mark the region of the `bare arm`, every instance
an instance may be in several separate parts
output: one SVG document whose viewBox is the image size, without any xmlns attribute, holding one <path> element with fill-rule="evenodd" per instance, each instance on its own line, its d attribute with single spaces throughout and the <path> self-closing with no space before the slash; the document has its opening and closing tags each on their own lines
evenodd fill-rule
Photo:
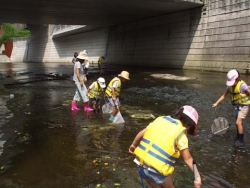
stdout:
<svg viewBox="0 0 250 188">
<path fill-rule="evenodd" d="M 188 147 L 187 149 L 181 150 L 181 154 L 185 163 L 186 163 L 190 170 L 192 171 L 194 170 L 193 167 L 193 159 L 190 153 Z M 196 188 L 200 188 L 202 184 L 201 179 L 200 173 L 199 172 L 197 168 L 197 180 L 198 181 L 194 182 L 194 187 Z"/>
<path fill-rule="evenodd" d="M 226 98 L 229 92 L 227 89 L 226 92 L 216 101 L 217 102 L 213 104 L 212 107 L 214 107 L 214 108 L 222 101 Z"/>
<path fill-rule="evenodd" d="M 129 149 L 129 153 L 133 154 L 135 149 L 139 144 L 141 140 L 142 139 L 144 134 L 146 130 L 146 128 L 144 129 L 137 134 L 134 140 L 130 146 Z"/>
<path fill-rule="evenodd" d="M 250 88 L 248 88 L 245 92 L 249 97 L 250 98 L 249 94 L 250 96 Z"/>
<path fill-rule="evenodd" d="M 86 94 L 86 96 L 88 96 L 88 92 L 89 93 L 91 89 L 89 88 L 88 87 Z"/>
<path fill-rule="evenodd" d="M 115 89 L 113 86 L 111 90 L 112 92 L 112 99 L 114 103 L 115 106 L 116 97 L 115 90 Z M 117 105 L 114 107 L 117 109 L 120 107 Z"/>
<path fill-rule="evenodd" d="M 115 88 L 113 86 L 111 90 L 112 90 L 112 98 L 115 102 L 116 101 Z"/>
<path fill-rule="evenodd" d="M 105 90 L 103 90 L 103 98 L 106 103 L 105 95 L 106 97 L 105 93 Z"/>
</svg>

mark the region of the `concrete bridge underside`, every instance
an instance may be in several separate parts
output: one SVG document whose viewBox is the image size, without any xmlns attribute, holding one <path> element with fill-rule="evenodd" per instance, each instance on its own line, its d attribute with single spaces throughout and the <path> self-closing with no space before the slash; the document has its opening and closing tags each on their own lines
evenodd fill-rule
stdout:
<svg viewBox="0 0 250 188">
<path fill-rule="evenodd" d="M 146 66 L 185 69 L 197 69 L 219 71 L 226 71 L 235 68 L 244 73 L 249 72 L 250 68 L 250 0 L 244 0 L 239 1 L 225 0 L 221 1 L 213 0 L 174 0 L 157 0 L 101 1 L 93 0 L 89 1 L 83 0 L 60 1 L 50 0 L 43 1 L 19 0 L 4 0 L 0 9 L 0 22 L 27 23 L 32 33 L 30 39 L 26 41 L 14 41 L 14 48 L 11 59 L 14 62 L 71 62 L 73 53 L 85 49 L 89 52 L 90 62 L 95 63 L 101 55 L 106 56 L 105 61 L 111 64 L 130 66 Z M 55 27 L 49 24 L 80 25 L 86 25 L 88 26 L 75 29 L 74 33 L 55 34 Z"/>
<path fill-rule="evenodd" d="M 125 0 L 127 1 L 110 0 L 103 1 L 97 0 L 46 0 L 3 0 L 0 7 L 1 16 L 0 17 L 0 22 L 20 23 L 37 24 L 55 24 L 78 25 L 101 26 L 108 26 L 118 24 L 126 23 L 157 16 L 189 9 L 195 8 L 203 5 L 203 1 L 198 0 Z"/>
</svg>

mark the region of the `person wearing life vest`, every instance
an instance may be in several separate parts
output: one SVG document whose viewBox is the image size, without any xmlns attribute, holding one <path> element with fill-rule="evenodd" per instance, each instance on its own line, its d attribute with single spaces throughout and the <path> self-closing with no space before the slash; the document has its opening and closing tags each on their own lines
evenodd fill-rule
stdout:
<svg viewBox="0 0 250 188">
<path fill-rule="evenodd" d="M 129 77 L 129 72 L 125 71 L 122 71 L 119 75 L 118 73 L 118 77 L 114 77 L 109 83 L 107 87 L 105 92 L 107 101 L 109 102 L 109 106 L 110 104 L 113 108 L 113 112 L 112 110 L 109 120 L 113 122 L 114 120 L 114 118 L 118 112 L 120 107 L 120 103 L 119 98 L 122 85 L 122 83 L 128 80 L 130 80 Z"/>
<path fill-rule="evenodd" d="M 103 56 L 99 57 L 98 62 L 98 67 L 101 75 L 103 72 L 103 66 L 105 58 L 106 57 Z"/>
<path fill-rule="evenodd" d="M 244 81 L 240 79 L 240 73 L 235 69 L 231 69 L 227 74 L 227 80 L 226 85 L 228 86 L 226 90 L 222 96 L 211 106 L 215 108 L 221 101 L 222 101 L 226 98 L 229 93 L 231 100 L 232 104 L 235 108 L 236 116 L 236 123 L 237 133 L 235 141 L 235 145 L 238 146 L 242 144 L 243 144 L 244 140 L 243 121 L 246 117 L 248 113 L 249 109 L 250 101 L 249 97 L 250 93 L 250 90 L 248 86 Z"/>
<path fill-rule="evenodd" d="M 96 80 L 98 81 L 94 81 L 89 87 L 87 92 L 87 96 L 91 99 L 93 105 L 93 109 L 94 113 L 101 113 L 101 108 L 100 99 L 102 96 L 105 101 L 105 97 L 104 88 L 106 87 L 105 80 L 104 78 L 100 77 Z"/>
<path fill-rule="evenodd" d="M 172 116 L 161 116 L 157 118 L 144 129 L 138 133 L 129 148 L 129 153 L 134 154 L 136 157 L 134 161 L 139 167 L 139 174 L 142 179 L 145 179 L 152 188 L 174 188 L 172 177 L 175 167 L 175 163 L 181 154 L 184 161 L 192 172 L 193 170 L 193 159 L 189 151 L 187 134 L 196 136 L 198 129 L 198 114 L 196 110 L 191 106 L 185 105 L 175 111 Z M 200 188 L 202 184 L 200 175 L 197 169 L 197 179 L 194 183 L 194 188 Z"/>
</svg>

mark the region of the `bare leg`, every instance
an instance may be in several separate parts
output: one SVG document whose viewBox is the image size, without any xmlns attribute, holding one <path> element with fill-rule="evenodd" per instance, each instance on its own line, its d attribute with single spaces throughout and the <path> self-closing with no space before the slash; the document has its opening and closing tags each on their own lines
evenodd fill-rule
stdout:
<svg viewBox="0 0 250 188">
<path fill-rule="evenodd" d="M 98 104 L 98 109 L 101 109 L 101 105 L 99 101 Z"/>
<path fill-rule="evenodd" d="M 156 184 L 153 180 L 149 179 L 146 180 L 149 185 L 153 188 L 162 188 L 160 185 Z"/>
<path fill-rule="evenodd" d="M 171 175 L 169 176 L 168 176 L 164 182 L 160 184 L 162 188 L 174 188 L 172 177 Z"/>
<path fill-rule="evenodd" d="M 96 110 L 96 103 L 93 103 L 93 110 Z"/>
<path fill-rule="evenodd" d="M 242 122 L 242 118 L 237 118 L 236 122 L 237 128 L 239 134 L 243 134 L 243 129 Z"/>
</svg>

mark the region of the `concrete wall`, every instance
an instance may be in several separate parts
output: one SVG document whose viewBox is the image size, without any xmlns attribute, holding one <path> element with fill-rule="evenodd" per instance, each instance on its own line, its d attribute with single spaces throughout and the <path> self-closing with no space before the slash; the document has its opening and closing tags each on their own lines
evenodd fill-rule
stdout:
<svg viewBox="0 0 250 188">
<path fill-rule="evenodd" d="M 13 48 L 11 57 L 11 61 L 14 62 L 26 62 L 28 58 L 29 41 L 27 38 L 17 38 L 13 40 Z"/>
<path fill-rule="evenodd" d="M 250 58 L 250 19 L 249 0 L 234 1 L 228 0 L 217 1 L 213 0 L 205 0 L 205 7 L 194 9 L 150 19 L 140 21 L 133 23 L 112 27 L 110 31 L 110 35 L 108 43 L 107 60 L 111 63 L 127 64 L 131 65 L 173 68 L 200 69 L 218 71 L 227 71 L 232 68 L 238 68 L 242 72 L 246 71 Z"/>
<path fill-rule="evenodd" d="M 48 26 L 32 26 L 32 33 L 30 41 L 28 61 L 35 62 L 67 62 L 71 63 L 73 56 L 74 52 L 79 52 L 86 49 L 90 57 L 90 62 L 97 62 L 98 58 L 106 53 L 107 40 L 108 36 L 108 30 L 105 28 L 95 30 L 83 33 L 66 36 L 61 37 L 52 39 L 53 26 L 52 25 Z"/>
<path fill-rule="evenodd" d="M 106 61 L 112 64 L 173 68 L 198 69 L 218 71 L 227 71 L 235 67 L 244 73 L 250 62 L 250 12 L 249 0 L 204 0 L 205 6 L 203 7 L 152 18 L 122 25 L 114 26 L 108 29 L 104 28 L 78 34 L 57 38 L 52 40 L 51 36 L 53 29 L 49 26 L 32 26 L 32 35 L 29 47 L 28 61 L 39 62 L 70 62 L 75 51 L 87 50 L 92 61 L 96 62 L 98 57 L 102 55 L 106 55 Z"/>
<path fill-rule="evenodd" d="M 199 24 L 204 23 L 204 18 L 200 17 L 201 13 L 199 9 L 193 9 L 195 10 L 186 11 L 154 18 L 140 21 L 136 23 L 122 25 L 111 28 L 108 44 L 107 57 L 107 61 L 112 63 L 115 62 L 121 64 L 125 64 L 143 66 L 182 68 L 187 60 L 187 56 L 192 48 L 197 49 L 203 48 L 200 44 L 202 40 L 202 34 L 197 31 Z"/>
</svg>

